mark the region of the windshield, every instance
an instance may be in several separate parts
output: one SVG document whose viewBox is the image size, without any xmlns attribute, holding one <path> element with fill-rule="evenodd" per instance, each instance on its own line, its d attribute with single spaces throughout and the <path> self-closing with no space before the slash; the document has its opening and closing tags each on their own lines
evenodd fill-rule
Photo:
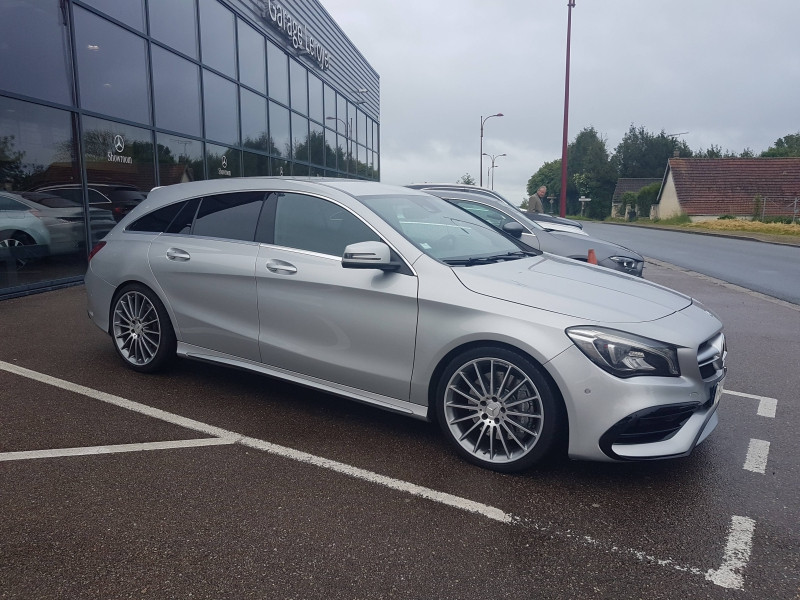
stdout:
<svg viewBox="0 0 800 600">
<path fill-rule="evenodd" d="M 373 195 L 359 197 L 360 201 L 380 216 L 399 233 L 429 256 L 450 264 L 477 264 L 480 260 L 519 258 L 523 247 L 463 210 L 439 198 L 429 196 L 411 195 L 405 196 Z"/>
</svg>

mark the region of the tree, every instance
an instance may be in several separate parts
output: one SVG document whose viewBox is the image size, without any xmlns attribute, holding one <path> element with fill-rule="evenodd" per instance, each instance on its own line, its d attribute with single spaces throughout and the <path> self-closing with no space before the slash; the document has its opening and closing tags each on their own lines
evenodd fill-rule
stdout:
<svg viewBox="0 0 800 600">
<path fill-rule="evenodd" d="M 778 139 L 773 146 L 761 153 L 761 157 L 800 157 L 800 132 L 794 134 L 790 134 Z"/>
<path fill-rule="evenodd" d="M 690 157 L 694 154 L 684 141 L 679 141 L 673 136 L 666 134 L 663 130 L 657 135 L 652 134 L 643 127 L 636 128 L 632 123 L 629 129 L 615 150 L 614 160 L 618 176 L 624 178 L 650 178 L 663 176 L 668 160 L 676 155 L 683 157 Z"/>
<path fill-rule="evenodd" d="M 544 163 L 529 179 L 526 186 L 527 196 L 533 195 L 542 185 L 546 186 L 548 190 L 548 194 L 557 196 L 560 192 L 561 160 L 556 158 L 556 160 Z"/>
<path fill-rule="evenodd" d="M 461 176 L 461 178 L 456 181 L 456 184 L 471 185 L 475 185 L 476 183 L 474 179 L 469 173 L 465 173 L 465 174 Z"/>
<path fill-rule="evenodd" d="M 610 212 L 611 200 L 616 182 L 616 174 L 609 157 L 605 142 L 593 127 L 587 127 L 582 130 L 568 147 L 567 214 L 578 214 L 580 210 L 579 196 L 583 194 L 593 199 L 587 207 L 587 215 L 597 218 L 602 218 Z M 533 194 L 542 184 L 548 187 L 548 196 L 560 197 L 561 187 L 561 159 L 545 163 L 528 181 L 527 186 L 528 195 Z M 580 182 L 580 190 L 575 182 Z"/>
<path fill-rule="evenodd" d="M 655 182 L 640 189 L 636 196 L 637 216 L 645 218 L 649 218 L 652 204 L 656 201 L 659 192 L 661 188 L 661 182 Z"/>
</svg>

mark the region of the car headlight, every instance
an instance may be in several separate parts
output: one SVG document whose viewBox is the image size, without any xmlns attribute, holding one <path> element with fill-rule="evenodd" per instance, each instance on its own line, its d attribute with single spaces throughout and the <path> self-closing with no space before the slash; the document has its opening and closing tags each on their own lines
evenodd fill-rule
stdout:
<svg viewBox="0 0 800 600">
<path fill-rule="evenodd" d="M 616 256 L 612 256 L 608 259 L 619 265 L 626 271 L 633 272 L 637 272 L 641 270 L 640 267 L 641 262 L 633 258 L 628 257 Z"/>
<path fill-rule="evenodd" d="M 574 327 L 566 330 L 567 334 L 581 351 L 595 364 L 612 375 L 622 378 L 641 376 L 653 376 L 676 377 L 680 376 L 680 371 L 676 347 L 662 342 L 619 331 L 602 328 L 588 327 Z"/>
</svg>

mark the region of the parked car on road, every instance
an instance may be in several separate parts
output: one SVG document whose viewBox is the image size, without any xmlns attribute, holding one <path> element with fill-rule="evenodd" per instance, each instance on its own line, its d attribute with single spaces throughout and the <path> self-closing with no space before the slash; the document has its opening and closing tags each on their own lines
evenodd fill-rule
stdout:
<svg viewBox="0 0 800 600">
<path fill-rule="evenodd" d="M 132 185 L 108 183 L 88 183 L 88 199 L 90 207 L 110 211 L 115 221 L 120 220 L 147 196 Z M 81 184 L 49 184 L 37 188 L 36 191 L 57 195 L 82 205 L 83 201 L 83 193 Z"/>
<path fill-rule="evenodd" d="M 519 238 L 526 244 L 537 249 L 584 262 L 590 261 L 589 250 L 593 251 L 594 259 L 598 265 L 639 277 L 643 276 L 644 260 L 640 254 L 622 246 L 584 234 L 578 235 L 563 231 L 548 231 L 529 219 L 520 211 L 507 203 L 485 195 L 468 190 L 431 189 L 426 192 L 436 195 L 470 212 L 495 227 Z"/>
<path fill-rule="evenodd" d="M 22 192 L 16 196 L 18 201 L 31 209 L 48 229 L 50 239 L 49 252 L 52 255 L 70 254 L 81 250 L 86 251 L 85 217 L 83 204 L 48 192 L 47 192 Z M 92 236 L 92 243 L 98 241 L 108 233 L 116 224 L 110 211 L 102 209 L 89 207 L 89 223 Z"/>
<path fill-rule="evenodd" d="M 50 235 L 47 228 L 31 207 L 21 201 L 20 197 L 15 194 L 2 192 L 0 196 L 0 269 L 4 268 L 3 262 L 9 261 L 19 269 L 24 266 L 32 259 L 49 255 Z"/>
<path fill-rule="evenodd" d="M 424 183 L 422 184 L 412 184 L 406 187 L 427 191 L 436 190 L 455 191 L 453 192 L 464 191 L 499 200 L 523 214 L 540 225 L 547 231 L 562 231 L 588 235 L 583 230 L 583 225 L 578 221 L 544 213 L 539 213 L 528 211 L 523 211 L 512 203 L 499 193 L 493 190 L 473 185 L 439 183 Z"/>
<path fill-rule="evenodd" d="M 90 319 L 110 336 L 116 352 L 130 369 L 146 373 L 165 368 L 176 355 L 259 372 L 417 418 L 435 420 L 455 450 L 472 463 L 500 471 L 524 470 L 564 445 L 572 458 L 621 461 L 685 456 L 715 428 L 725 372 L 726 346 L 721 321 L 691 298 L 635 277 L 532 249 L 457 206 L 424 192 L 366 181 L 253 177 L 178 184 L 155 189 L 92 250 L 85 279 Z"/>
</svg>

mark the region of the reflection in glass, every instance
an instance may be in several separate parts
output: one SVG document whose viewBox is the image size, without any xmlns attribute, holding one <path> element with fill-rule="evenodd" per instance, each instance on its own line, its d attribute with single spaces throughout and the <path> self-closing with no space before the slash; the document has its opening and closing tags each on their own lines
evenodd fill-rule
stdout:
<svg viewBox="0 0 800 600">
<path fill-rule="evenodd" d="M 310 132 L 308 145 L 309 149 L 309 153 L 308 161 L 317 165 L 324 165 L 325 145 L 325 136 L 324 129 L 322 126 L 312 122 L 310 126 Z"/>
<path fill-rule="evenodd" d="M 309 160 L 308 153 L 308 137 L 309 127 L 308 120 L 304 117 L 293 112 L 291 117 L 292 125 L 292 156 L 297 160 L 306 162 Z"/>
<path fill-rule="evenodd" d="M 134 28 L 140 31 L 144 31 L 144 8 L 142 0 L 125 0 L 123 3 L 118 0 L 84 0 L 85 3 L 90 5 L 109 16 Z"/>
<path fill-rule="evenodd" d="M 314 120 L 321 122 L 324 122 L 323 98 L 323 84 L 319 78 L 309 72 L 308 76 L 309 92 L 309 117 Z"/>
<path fill-rule="evenodd" d="M 286 157 L 290 156 L 291 146 L 289 119 L 289 110 L 280 106 L 273 102 L 269 102 L 269 116 L 270 134 L 272 149 L 275 155 Z"/>
<path fill-rule="evenodd" d="M 199 68 L 194 64 L 174 54 L 154 45 L 152 51 L 154 100 L 155 104 L 155 123 L 159 127 L 197 136 L 202 135 L 202 128 L 200 102 L 200 81 Z"/>
<path fill-rule="evenodd" d="M 357 113 L 357 138 L 359 143 L 365 145 L 367 144 L 367 118 L 366 114 L 359 110 Z"/>
<path fill-rule="evenodd" d="M 159 186 L 168 185 L 204 179 L 203 154 L 203 143 L 198 140 L 183 138 L 164 133 L 157 133 L 157 140 L 159 175 Z"/>
<path fill-rule="evenodd" d="M 273 159 L 271 161 L 271 175 L 279 176 L 290 175 L 290 164 L 287 160 Z"/>
<path fill-rule="evenodd" d="M 288 60 L 287 55 L 273 43 L 268 41 L 267 44 L 267 50 L 269 81 L 269 88 L 268 90 L 270 98 L 287 105 L 289 104 L 289 95 Z"/>
<path fill-rule="evenodd" d="M 291 108 L 304 115 L 308 115 L 308 92 L 307 73 L 304 67 L 294 60 L 290 60 Z"/>
<path fill-rule="evenodd" d="M 238 23 L 239 65 L 240 78 L 241 83 L 254 89 L 266 95 L 266 53 L 264 37 L 240 19 Z"/>
<path fill-rule="evenodd" d="M 243 141 L 243 146 L 266 151 L 271 151 L 270 142 L 267 127 L 267 100 L 263 97 L 249 91 L 240 87 L 241 105 L 241 125 Z"/>
<path fill-rule="evenodd" d="M 118 221 L 134 207 L 141 202 L 155 185 L 154 152 L 151 132 L 144 129 L 88 116 L 83 116 L 83 142 L 89 191 L 89 205 L 112 211 L 114 219 Z"/>
<path fill-rule="evenodd" d="M 337 136 L 335 132 L 326 128 L 324 133 L 325 135 L 325 166 L 331 169 L 337 169 Z"/>
<path fill-rule="evenodd" d="M 235 22 L 233 13 L 224 7 L 216 0 L 200 0 L 200 23 L 202 62 L 211 67 L 231 77 L 236 77 L 235 34 Z"/>
<path fill-rule="evenodd" d="M 336 94 L 334 90 L 326 84 L 324 84 L 324 112 L 325 120 L 334 119 L 336 118 Z M 327 125 L 331 125 L 331 123 L 326 123 Z"/>
<path fill-rule="evenodd" d="M 207 144 L 207 163 L 209 179 L 237 177 L 241 176 L 241 152 L 235 149 L 217 145 Z"/>
<path fill-rule="evenodd" d="M 58 0 L 19 0 L 15 2 L 0 2 L 0 46 L 2 53 L 0 64 L 0 87 L 9 91 L 62 104 L 72 104 L 71 68 L 68 61 L 69 35 L 63 20 Z"/>
<path fill-rule="evenodd" d="M 263 176 L 270 174 L 269 156 L 248 152 L 243 152 L 243 176 Z"/>
<path fill-rule="evenodd" d="M 78 276 L 84 273 L 87 243 L 84 205 L 80 194 L 75 201 L 67 201 L 46 190 L 52 185 L 63 183 L 80 185 L 76 146 L 73 136 L 73 115 L 65 111 L 0 97 L 0 175 L 2 182 L 0 189 L 0 295 L 41 281 Z M 102 222 L 92 232 L 103 236 L 114 224 L 107 211 L 103 211 L 106 227 L 101 232 Z"/>
<path fill-rule="evenodd" d="M 237 85 L 204 69 L 203 73 L 204 83 L 204 98 L 205 126 L 206 138 L 233 145 L 239 143 L 239 125 L 237 91 Z"/>
<path fill-rule="evenodd" d="M 150 123 L 147 65 L 147 50 L 145 40 L 77 6 L 74 11 L 75 21 L 75 33 L 81 104 L 84 109 L 143 123 Z"/>
<path fill-rule="evenodd" d="M 152 37 L 193 58 L 197 59 L 197 22 L 195 4 L 195 0 L 149 0 L 148 5 L 150 16 L 150 30 Z"/>
</svg>

